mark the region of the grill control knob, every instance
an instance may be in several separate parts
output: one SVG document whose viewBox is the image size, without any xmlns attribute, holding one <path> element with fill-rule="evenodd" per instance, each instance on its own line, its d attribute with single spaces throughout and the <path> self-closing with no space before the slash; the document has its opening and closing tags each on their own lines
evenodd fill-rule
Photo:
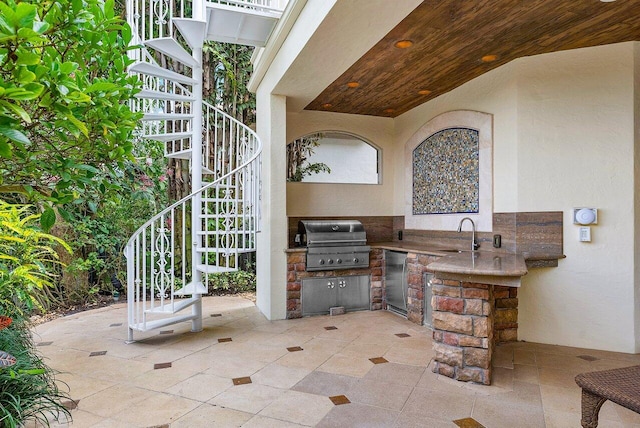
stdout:
<svg viewBox="0 0 640 428">
<path fill-rule="evenodd" d="M 354 264 L 355 263 L 359 263 L 359 259 L 357 257 L 353 259 Z"/>
<path fill-rule="evenodd" d="M 333 259 L 329 259 L 328 262 L 329 264 L 333 264 L 334 262 L 334 260 Z"/>
<path fill-rule="evenodd" d="M 320 259 L 319 262 L 320 265 L 324 265 L 325 264 L 325 260 L 324 259 Z"/>
<path fill-rule="evenodd" d="M 342 261 L 339 257 L 336 261 L 337 264 L 341 264 L 342 262 Z"/>
</svg>

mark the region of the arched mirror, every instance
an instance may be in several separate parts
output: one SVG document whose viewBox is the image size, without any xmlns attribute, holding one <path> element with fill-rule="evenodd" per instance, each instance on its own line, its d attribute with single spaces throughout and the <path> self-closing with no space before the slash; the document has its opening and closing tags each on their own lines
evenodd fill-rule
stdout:
<svg viewBox="0 0 640 428">
<path fill-rule="evenodd" d="M 305 135 L 288 144 L 287 149 L 287 181 L 295 182 L 320 183 L 371 184 L 380 184 L 380 150 L 360 137 L 345 132 L 335 131 L 324 131 Z"/>
</svg>

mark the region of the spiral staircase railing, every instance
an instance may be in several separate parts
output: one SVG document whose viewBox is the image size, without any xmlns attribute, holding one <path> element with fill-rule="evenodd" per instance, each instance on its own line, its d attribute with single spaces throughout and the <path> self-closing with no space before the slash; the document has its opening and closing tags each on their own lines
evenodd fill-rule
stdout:
<svg viewBox="0 0 640 428">
<path fill-rule="evenodd" d="M 192 321 L 192 332 L 202 329 L 201 296 L 207 293 L 211 275 L 238 270 L 241 254 L 255 252 L 259 220 L 260 158 L 262 144 L 255 132 L 234 118 L 202 100 L 202 47 L 205 39 L 217 39 L 207 20 L 215 13 L 232 13 L 251 14 L 252 19 L 277 20 L 287 0 L 127 0 L 127 21 L 132 30 L 133 46 L 129 57 L 135 61 L 128 71 L 139 76 L 143 89 L 131 103 L 131 109 L 144 113 L 139 132 L 139 137 L 164 142 L 166 157 L 189 160 L 192 177 L 192 193 L 161 211 L 139 228 L 126 244 L 125 253 L 127 264 L 128 341 L 133 341 L 133 331 L 146 331 L 185 321 Z M 220 34 L 221 41 L 229 36 Z"/>
</svg>

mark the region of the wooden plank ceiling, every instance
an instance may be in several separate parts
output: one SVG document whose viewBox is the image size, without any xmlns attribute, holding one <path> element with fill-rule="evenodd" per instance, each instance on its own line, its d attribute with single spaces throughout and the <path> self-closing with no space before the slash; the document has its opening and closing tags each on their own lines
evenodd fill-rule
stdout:
<svg viewBox="0 0 640 428">
<path fill-rule="evenodd" d="M 491 70 L 520 57 L 572 49 L 629 41 L 640 41 L 640 0 L 619 0 L 611 2 L 591 0 L 426 0 L 409 15 L 306 107 L 307 110 L 314 110 L 391 117 L 395 117 L 427 101 L 445 93 Z M 395 42 L 409 39 L 413 44 L 406 49 L 395 48 Z M 481 57 L 495 55 L 495 61 L 484 62 Z"/>
</svg>

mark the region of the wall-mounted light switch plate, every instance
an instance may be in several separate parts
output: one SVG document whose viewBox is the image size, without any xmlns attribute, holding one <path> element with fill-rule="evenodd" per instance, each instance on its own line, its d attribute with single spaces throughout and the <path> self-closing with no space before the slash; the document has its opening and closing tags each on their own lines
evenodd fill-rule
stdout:
<svg viewBox="0 0 640 428">
<path fill-rule="evenodd" d="M 591 242 L 591 227 L 580 227 L 579 230 L 579 238 L 580 242 Z"/>
<path fill-rule="evenodd" d="M 493 247 L 496 248 L 500 248 L 501 246 L 501 235 L 497 234 L 493 235 Z"/>
</svg>

